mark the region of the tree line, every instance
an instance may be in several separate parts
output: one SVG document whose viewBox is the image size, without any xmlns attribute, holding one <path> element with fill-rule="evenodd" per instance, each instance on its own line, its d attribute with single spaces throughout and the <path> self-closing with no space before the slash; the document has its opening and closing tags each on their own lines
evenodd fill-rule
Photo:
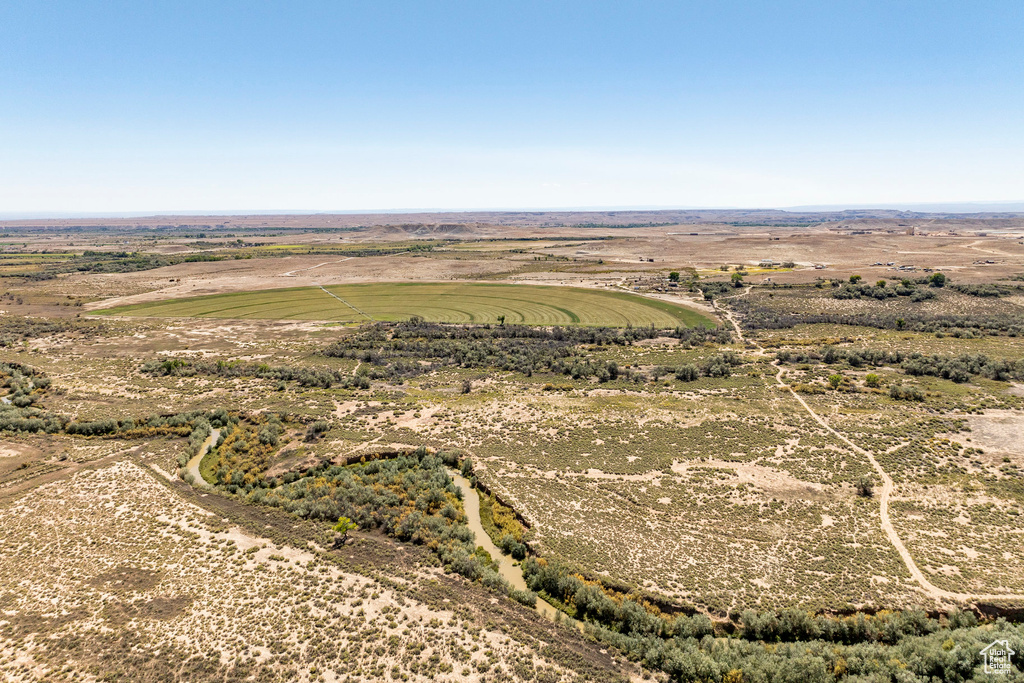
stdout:
<svg viewBox="0 0 1024 683">
<path fill-rule="evenodd" d="M 784 349 L 776 352 L 776 359 L 783 363 L 814 363 L 819 362 L 831 365 L 843 362 L 854 368 L 888 366 L 902 369 L 906 374 L 913 376 L 934 376 L 960 383 L 968 382 L 974 376 L 1001 381 L 1024 380 L 1024 359 L 1015 360 L 993 359 L 984 354 L 962 354 L 955 356 L 935 354 L 908 353 L 875 349 L 841 348 L 826 346 L 816 351 L 795 351 Z"/>
<path fill-rule="evenodd" d="M 150 359 L 142 364 L 139 371 L 152 376 L 193 377 L 198 375 L 237 378 L 250 377 L 273 380 L 281 382 L 294 381 L 302 387 L 330 388 L 336 386 L 365 389 L 370 387 L 366 375 L 353 375 L 325 367 L 304 367 L 272 366 L 266 363 L 259 363 L 225 360 L 213 360 L 182 358 Z"/>
<path fill-rule="evenodd" d="M 645 378 L 636 371 L 620 367 L 616 361 L 591 358 L 584 346 L 622 346 L 663 335 L 679 339 L 681 344 L 690 347 L 707 343 L 716 344 L 732 341 L 729 332 L 723 328 L 679 327 L 673 330 L 657 330 L 652 327 L 618 329 L 601 327 L 535 327 L 516 325 L 457 326 L 428 323 L 417 317 L 402 323 L 373 323 L 323 349 L 325 356 L 353 359 L 379 368 L 389 377 L 411 377 L 445 367 L 488 368 L 518 372 L 529 377 L 537 371 L 568 375 L 576 379 L 595 377 L 604 382 L 622 377 L 639 380 Z"/>
<path fill-rule="evenodd" d="M 1003 335 L 1013 337 L 1024 336 L 1024 314 L 1004 312 L 1000 313 L 981 313 L 964 315 L 915 311 L 894 311 L 884 310 L 850 313 L 834 313 L 814 311 L 797 311 L 783 310 L 774 306 L 772 299 L 740 297 L 730 299 L 730 305 L 737 313 L 741 314 L 744 328 L 753 330 L 762 329 L 784 329 L 803 324 L 837 324 L 932 333 L 959 338 L 974 338 Z"/>
<path fill-rule="evenodd" d="M 648 668 L 663 671 L 674 681 L 830 683 L 834 681 L 983 681 L 981 650 L 994 639 L 1006 638 L 1014 649 L 1024 646 L 1024 629 L 1001 620 L 981 625 L 974 613 L 955 610 L 937 616 L 914 610 L 834 616 L 794 609 L 758 611 L 745 610 L 716 625 L 704 614 L 669 614 L 646 602 L 641 595 L 617 593 L 585 578 L 566 564 L 530 557 L 524 563 L 524 574 L 531 589 L 555 601 L 563 611 L 586 623 L 589 635 L 614 646 Z"/>
</svg>

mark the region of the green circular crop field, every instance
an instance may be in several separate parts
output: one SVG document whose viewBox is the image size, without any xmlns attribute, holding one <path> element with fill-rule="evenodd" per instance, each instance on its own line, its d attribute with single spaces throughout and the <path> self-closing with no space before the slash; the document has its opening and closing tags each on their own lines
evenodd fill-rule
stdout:
<svg viewBox="0 0 1024 683">
<path fill-rule="evenodd" d="M 371 283 L 267 290 L 212 295 L 123 306 L 93 311 L 97 314 L 158 317 L 319 320 L 343 322 L 396 321 L 418 316 L 433 322 L 460 323 L 497 323 L 502 315 L 509 324 L 612 326 L 616 327 L 653 325 L 658 328 L 682 326 L 713 325 L 712 321 L 697 312 L 666 302 L 619 292 L 564 287 L 481 283 Z"/>
</svg>

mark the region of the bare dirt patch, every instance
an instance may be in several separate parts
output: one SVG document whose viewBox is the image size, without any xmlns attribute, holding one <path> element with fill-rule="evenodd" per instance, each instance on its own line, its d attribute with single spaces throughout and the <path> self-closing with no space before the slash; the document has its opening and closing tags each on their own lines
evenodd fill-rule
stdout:
<svg viewBox="0 0 1024 683">
<path fill-rule="evenodd" d="M 969 436 L 974 447 L 981 448 L 992 458 L 1010 457 L 1017 464 L 1024 464 L 1024 412 L 1008 410 L 987 411 L 981 415 L 970 415 L 966 417 L 971 430 Z M 964 438 L 962 434 L 956 436 L 960 441 Z"/>
</svg>

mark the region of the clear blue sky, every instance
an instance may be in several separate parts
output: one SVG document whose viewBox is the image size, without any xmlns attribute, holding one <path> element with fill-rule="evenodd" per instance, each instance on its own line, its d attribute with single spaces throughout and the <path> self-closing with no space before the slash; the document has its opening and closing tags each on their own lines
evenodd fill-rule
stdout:
<svg viewBox="0 0 1024 683">
<path fill-rule="evenodd" d="M 1024 1 L 987 0 L 756 2 L 566 2 L 328 1 L 22 2 L 0 2 L 0 212 L 71 212 L 633 206 L 770 206 L 1024 199 Z"/>
</svg>

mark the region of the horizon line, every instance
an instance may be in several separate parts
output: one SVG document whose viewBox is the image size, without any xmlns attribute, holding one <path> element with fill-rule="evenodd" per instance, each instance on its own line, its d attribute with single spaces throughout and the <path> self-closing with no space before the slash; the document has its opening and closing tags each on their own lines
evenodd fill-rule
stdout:
<svg viewBox="0 0 1024 683">
<path fill-rule="evenodd" d="M 706 211 L 778 211 L 790 213 L 808 213 L 854 211 L 904 211 L 928 213 L 996 213 L 1024 211 L 1024 200 L 993 201 L 852 203 L 784 206 L 703 206 L 647 205 L 560 207 L 421 208 L 406 208 L 339 210 L 284 209 L 206 210 L 74 211 L 51 212 L 39 211 L 22 211 L 0 212 L 0 221 L 28 220 L 54 220 L 174 217 L 179 216 L 252 216 L 381 215 L 465 213 L 506 213 L 631 212 Z"/>
</svg>

